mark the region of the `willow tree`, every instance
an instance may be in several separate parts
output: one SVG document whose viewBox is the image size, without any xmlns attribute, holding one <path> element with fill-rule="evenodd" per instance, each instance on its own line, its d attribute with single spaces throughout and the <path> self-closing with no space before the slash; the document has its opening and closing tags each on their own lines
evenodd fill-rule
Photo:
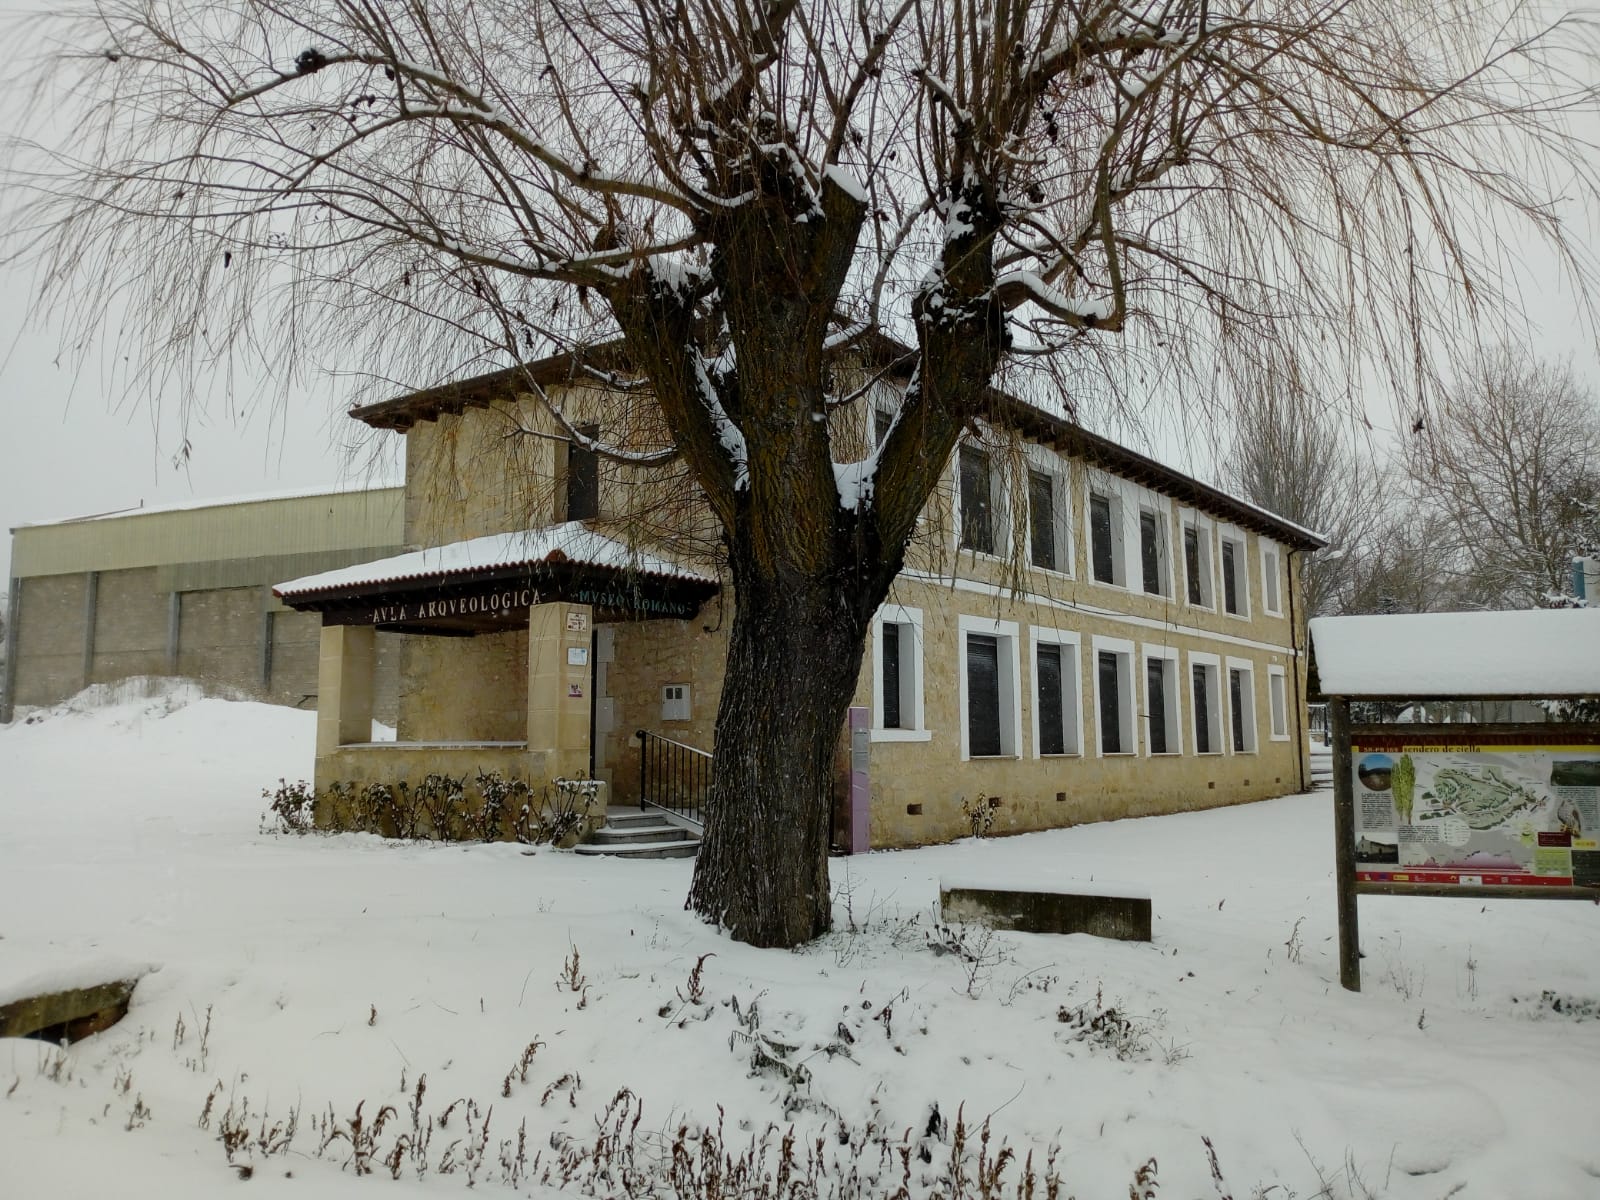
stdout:
<svg viewBox="0 0 1600 1200">
<path fill-rule="evenodd" d="M 1229 372 L 1271 346 L 1336 395 L 1375 373 L 1410 392 L 1431 380 L 1432 340 L 1495 301 L 1491 264 L 1503 239 L 1563 241 L 1543 188 L 1571 187 L 1564 114 L 1591 75 L 1580 27 L 1454 0 L 468 0 L 101 0 L 27 43 L 66 47 L 46 69 L 45 108 L 75 114 L 73 143 L 31 179 L 43 200 L 21 233 L 43 249 L 47 303 L 78 345 L 114 312 L 125 341 L 142 344 L 151 387 L 223 362 L 283 373 L 319 363 L 416 387 L 474 368 L 621 337 L 632 381 L 648 385 L 671 437 L 654 452 L 599 446 L 637 464 L 673 461 L 695 480 L 719 526 L 735 601 L 707 828 L 689 901 L 753 944 L 795 945 L 830 927 L 826 849 L 831 761 L 873 614 L 901 566 L 908 536 L 964 431 L 978 429 L 1004 364 L 1063 364 L 1079 390 L 1142 373 L 1167 382 L 1197 421 L 1227 394 Z M 843 471 L 834 437 L 879 370 L 896 378 L 894 423 L 870 459 Z"/>
</svg>

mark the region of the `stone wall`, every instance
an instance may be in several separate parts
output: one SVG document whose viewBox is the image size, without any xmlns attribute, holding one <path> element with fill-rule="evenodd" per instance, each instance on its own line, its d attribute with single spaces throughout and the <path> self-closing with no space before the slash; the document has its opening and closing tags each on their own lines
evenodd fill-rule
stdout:
<svg viewBox="0 0 1600 1200">
<path fill-rule="evenodd" d="M 528 631 L 515 631 L 462 638 L 410 636 L 401 639 L 398 737 L 402 741 L 525 741 L 527 736 Z"/>
</svg>

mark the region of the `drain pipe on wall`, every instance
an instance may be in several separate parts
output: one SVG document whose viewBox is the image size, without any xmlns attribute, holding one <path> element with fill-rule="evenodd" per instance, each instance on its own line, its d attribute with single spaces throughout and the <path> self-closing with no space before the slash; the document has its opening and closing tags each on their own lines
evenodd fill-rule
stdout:
<svg viewBox="0 0 1600 1200">
<path fill-rule="evenodd" d="M 1301 552 L 1296 548 L 1290 548 L 1287 552 L 1289 616 L 1291 623 L 1291 647 L 1295 653 L 1292 676 L 1294 681 L 1296 744 L 1296 755 L 1300 778 L 1300 789 L 1302 793 L 1310 790 L 1310 782 L 1307 774 L 1304 717 L 1304 705 L 1301 692 L 1301 652 L 1298 642 L 1298 625 L 1295 600 L 1297 576 L 1295 568 L 1295 555 Z"/>
</svg>

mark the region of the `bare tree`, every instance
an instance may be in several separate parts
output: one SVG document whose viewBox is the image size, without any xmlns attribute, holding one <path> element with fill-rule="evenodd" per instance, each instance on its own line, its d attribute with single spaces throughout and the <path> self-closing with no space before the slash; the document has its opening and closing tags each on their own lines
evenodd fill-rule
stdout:
<svg viewBox="0 0 1600 1200">
<path fill-rule="evenodd" d="M 1329 406 L 1302 384 L 1289 363 L 1283 371 L 1260 372 L 1233 412 L 1233 434 L 1222 472 L 1225 485 L 1256 504 L 1323 535 L 1329 547 L 1308 557 L 1301 572 L 1305 609 L 1310 616 L 1358 612 L 1360 583 L 1380 554 L 1393 508 L 1393 487 L 1388 483 L 1381 454 L 1368 438 L 1363 446 L 1353 437 L 1347 413 Z"/>
<path fill-rule="evenodd" d="M 1499 320 L 1491 253 L 1512 239 L 1542 238 L 1564 254 L 1563 229 L 1539 184 L 1558 163 L 1576 194 L 1595 193 L 1589 158 L 1564 133 L 1564 113 L 1591 100 L 1592 61 L 1583 25 L 1473 4 L 1371 0 L 891 0 L 450 0 L 378 4 L 363 0 L 85 0 L 78 21 L 40 36 L 70 49 L 51 66 L 49 97 L 89 96 L 71 160 L 34 180 L 48 202 L 21 234 L 45 246 L 46 304 L 83 337 L 114 313 L 148 352 L 151 381 L 252 354 L 269 371 L 356 360 L 407 386 L 621 334 L 630 370 L 664 414 L 667 440 L 657 447 L 598 447 L 635 463 L 680 461 L 714 513 L 736 599 L 706 834 L 691 892 L 692 907 L 751 943 L 794 945 L 831 924 L 826 855 L 830 762 L 873 614 L 899 569 L 916 519 L 962 434 L 986 414 L 1001 365 L 1062 363 L 1094 377 L 1146 362 L 1191 397 L 1208 394 L 1220 345 L 1276 345 L 1335 392 L 1375 370 L 1409 396 L 1434 378 L 1425 348 L 1485 306 Z M 882 446 L 839 487 L 831 419 L 866 394 L 840 369 L 885 331 L 911 346 L 898 411 Z"/>
<path fill-rule="evenodd" d="M 1465 605 L 1491 607 L 1532 607 L 1547 595 L 1569 588 L 1572 558 L 1594 539 L 1594 508 L 1600 501 L 1600 403 L 1566 366 L 1539 361 L 1522 348 L 1504 345 L 1483 355 L 1459 380 L 1447 402 L 1434 407 L 1424 437 L 1414 444 L 1409 466 L 1420 499 L 1438 512 L 1447 526 L 1443 540 Z"/>
</svg>

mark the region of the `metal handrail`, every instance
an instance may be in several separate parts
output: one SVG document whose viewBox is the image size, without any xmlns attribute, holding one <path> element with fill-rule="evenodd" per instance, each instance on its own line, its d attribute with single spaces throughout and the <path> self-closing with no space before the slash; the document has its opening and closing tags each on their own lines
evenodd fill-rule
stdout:
<svg viewBox="0 0 1600 1200">
<path fill-rule="evenodd" d="M 710 752 L 644 730 L 637 730 L 640 746 L 640 769 L 639 800 L 641 807 L 654 807 L 696 824 L 702 825 L 710 787 L 713 758 Z"/>
</svg>

